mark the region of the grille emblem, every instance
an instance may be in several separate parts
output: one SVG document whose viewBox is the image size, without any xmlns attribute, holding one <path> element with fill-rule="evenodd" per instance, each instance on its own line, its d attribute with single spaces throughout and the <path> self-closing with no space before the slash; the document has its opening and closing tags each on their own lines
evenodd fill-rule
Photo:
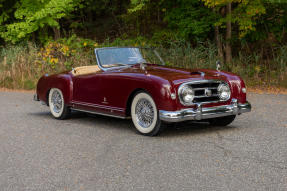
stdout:
<svg viewBox="0 0 287 191">
<path fill-rule="evenodd" d="M 211 90 L 206 88 L 205 91 L 205 95 L 207 96 L 211 96 L 212 95 L 212 91 Z"/>
</svg>

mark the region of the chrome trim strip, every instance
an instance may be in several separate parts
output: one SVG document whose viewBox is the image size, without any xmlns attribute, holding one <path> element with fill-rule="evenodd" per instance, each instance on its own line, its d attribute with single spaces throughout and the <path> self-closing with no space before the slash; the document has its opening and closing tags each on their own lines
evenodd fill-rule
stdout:
<svg viewBox="0 0 287 191">
<path fill-rule="evenodd" d="M 186 82 L 182 83 L 184 84 L 195 84 L 210 83 L 221 83 L 226 81 L 219 80 L 215 80 L 211 79 L 212 80 L 199 80 Z"/>
<path fill-rule="evenodd" d="M 213 97 L 218 97 L 220 95 L 216 94 L 213 94 L 209 96 L 204 95 L 200 96 L 194 96 L 194 98 L 200 98 Z"/>
<path fill-rule="evenodd" d="M 112 110 L 123 112 L 124 112 L 124 109 L 122 108 L 115 107 L 103 105 L 89 103 L 85 102 L 73 101 L 71 102 L 72 106 L 74 104 L 82 106 L 87 106 L 97 108 L 103 109 Z"/>
<path fill-rule="evenodd" d="M 207 89 L 205 88 L 193 88 L 194 91 L 203 90 Z M 207 88 L 210 89 L 216 89 L 218 88 L 212 87 Z"/>
<path fill-rule="evenodd" d="M 251 104 L 248 102 L 241 104 L 238 103 L 237 99 L 232 99 L 232 103 L 229 105 L 227 105 L 212 107 L 203 108 L 201 104 L 198 104 L 196 108 L 185 109 L 177 111 L 167 111 L 161 110 L 159 111 L 160 119 L 167 122 L 178 122 L 190 120 L 199 120 L 213 118 L 222 117 L 230 115 L 238 115 L 246 112 L 250 112 L 251 110 Z"/>
<path fill-rule="evenodd" d="M 109 114 L 97 112 L 87 110 L 83 110 L 79 109 L 71 108 L 71 110 L 83 112 L 94 114 L 98 115 L 102 115 L 105 116 L 118 118 L 123 119 L 128 119 L 128 117 L 124 117 L 122 116 Z"/>
</svg>

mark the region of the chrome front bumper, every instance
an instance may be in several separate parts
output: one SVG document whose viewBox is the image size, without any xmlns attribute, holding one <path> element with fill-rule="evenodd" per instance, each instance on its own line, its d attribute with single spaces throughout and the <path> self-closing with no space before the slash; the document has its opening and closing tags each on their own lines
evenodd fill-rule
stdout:
<svg viewBox="0 0 287 191">
<path fill-rule="evenodd" d="M 178 111 L 168 111 L 160 110 L 159 113 L 160 118 L 162 121 L 171 122 L 178 122 L 190 120 L 199 120 L 212 118 L 228 116 L 229 115 L 238 115 L 242 113 L 249 112 L 251 111 L 251 103 L 247 102 L 243 104 L 238 103 L 237 99 L 233 99 L 230 105 L 226 105 L 213 107 L 205 107 L 207 108 L 201 107 L 203 106 L 199 104 L 198 103 L 196 108 L 189 109 L 185 109 Z"/>
</svg>

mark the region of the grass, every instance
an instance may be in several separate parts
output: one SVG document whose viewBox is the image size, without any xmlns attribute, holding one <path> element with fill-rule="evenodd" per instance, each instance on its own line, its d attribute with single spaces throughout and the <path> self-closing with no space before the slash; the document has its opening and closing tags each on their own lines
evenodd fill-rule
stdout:
<svg viewBox="0 0 287 191">
<path fill-rule="evenodd" d="M 86 53 L 84 50 L 72 53 L 72 50 L 68 50 L 63 54 L 61 47 L 49 46 L 49 45 L 44 48 L 40 48 L 32 43 L 27 43 L 29 44 L 21 45 L 9 46 L 1 49 L 0 54 L 0 88 L 19 89 L 24 89 L 29 90 L 34 89 L 39 78 L 46 73 L 51 74 L 69 70 L 73 67 L 93 64 L 95 61 L 93 56 L 92 51 Z"/>
<path fill-rule="evenodd" d="M 222 70 L 232 72 L 237 74 L 241 76 L 246 82 L 248 86 L 253 87 L 268 87 L 272 86 L 281 87 L 287 88 L 287 46 L 283 46 L 278 48 L 276 54 L 272 60 L 268 60 L 263 58 L 258 54 L 255 53 L 251 55 L 249 55 L 243 52 L 239 52 L 238 56 L 233 58 L 233 63 L 228 65 L 224 64 L 223 63 Z M 188 46 L 175 47 L 171 47 L 171 49 L 166 49 L 162 48 L 160 52 L 162 56 L 167 62 L 170 65 L 183 68 L 205 68 L 216 69 L 216 64 L 215 66 L 216 61 L 220 59 L 217 55 L 216 47 L 212 44 L 209 44 L 208 47 L 204 46 L 199 46 L 195 48 Z"/>
<path fill-rule="evenodd" d="M 0 53 L 0 88 L 19 89 L 34 89 L 39 78 L 46 73 L 55 73 L 71 69 L 73 67 L 85 65 L 92 65 L 96 63 L 95 57 L 93 53 L 94 43 L 89 41 L 88 43 L 84 40 L 78 40 L 77 43 L 64 43 L 67 41 L 55 42 L 51 42 L 41 48 L 32 43 L 13 45 L 1 48 Z M 232 64 L 227 65 L 223 65 L 222 70 L 230 71 L 239 75 L 245 80 L 249 87 L 282 87 L 287 88 L 287 46 L 281 46 L 276 49 L 272 59 L 266 59 L 256 53 L 249 55 L 243 52 L 238 52 L 238 56 L 233 58 Z M 210 43 L 207 45 L 200 45 L 195 48 L 189 45 L 183 44 L 171 44 L 169 48 L 165 48 L 161 46 L 157 47 L 158 51 L 168 65 L 183 68 L 208 68 L 215 69 L 215 63 L 218 59 L 216 48 L 214 44 Z M 106 43 L 99 46 L 118 46 L 127 45 L 120 42 Z"/>
</svg>

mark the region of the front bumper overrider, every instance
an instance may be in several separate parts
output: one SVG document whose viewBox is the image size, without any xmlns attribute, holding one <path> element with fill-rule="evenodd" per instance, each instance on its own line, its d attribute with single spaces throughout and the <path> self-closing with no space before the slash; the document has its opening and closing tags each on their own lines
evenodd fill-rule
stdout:
<svg viewBox="0 0 287 191">
<path fill-rule="evenodd" d="M 248 102 L 242 104 L 238 103 L 237 99 L 232 99 L 232 101 L 230 105 L 225 105 L 213 107 L 204 107 L 200 104 L 197 104 L 196 108 L 185 109 L 178 111 L 168 111 L 160 110 L 159 113 L 160 118 L 162 121 L 171 122 L 178 122 L 190 120 L 198 120 L 214 118 L 227 116 L 232 115 L 238 115 L 246 112 L 250 112 L 251 110 L 251 104 Z"/>
</svg>

